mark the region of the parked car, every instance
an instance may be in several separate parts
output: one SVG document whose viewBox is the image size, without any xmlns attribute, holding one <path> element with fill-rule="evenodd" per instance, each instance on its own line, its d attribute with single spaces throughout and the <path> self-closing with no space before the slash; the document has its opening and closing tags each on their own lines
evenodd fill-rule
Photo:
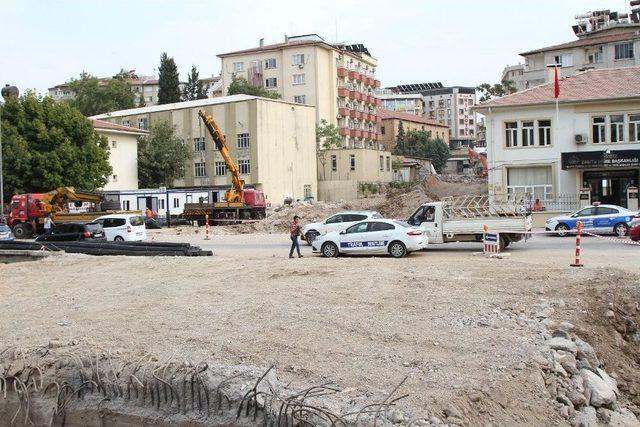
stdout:
<svg viewBox="0 0 640 427">
<path fill-rule="evenodd" d="M 110 214 L 95 219 L 94 222 L 102 225 L 107 241 L 141 241 L 146 239 L 146 234 L 145 219 L 142 215 L 128 214 Z"/>
<path fill-rule="evenodd" d="M 356 223 L 342 231 L 333 231 L 317 237 L 312 244 L 313 252 L 318 252 L 327 257 L 335 257 L 341 254 L 389 254 L 396 258 L 400 258 L 411 252 L 425 248 L 428 242 L 428 238 L 421 229 L 400 221 L 383 219 L 374 219 Z"/>
<path fill-rule="evenodd" d="M 383 217 L 378 212 L 372 211 L 347 211 L 337 213 L 327 218 L 322 222 L 306 224 L 303 228 L 302 233 L 302 239 L 306 241 L 309 246 L 316 238 L 327 233 L 335 231 L 340 232 L 361 221 L 372 219 L 379 219 Z"/>
<path fill-rule="evenodd" d="M 629 233 L 631 240 L 636 241 L 640 241 L 640 218 L 634 218 L 629 225 L 630 228 Z"/>
<path fill-rule="evenodd" d="M 545 224 L 546 231 L 557 231 L 557 236 L 564 236 L 568 234 L 570 230 L 576 230 L 578 221 L 582 222 L 583 229 L 586 229 L 596 233 L 604 233 L 608 234 L 612 233 L 621 236 L 627 235 L 629 231 L 629 223 L 636 217 L 640 217 L 638 211 L 632 211 L 622 207 L 614 205 L 592 205 L 580 209 L 568 215 L 555 217 L 548 219 Z"/>
<path fill-rule="evenodd" d="M 102 228 L 99 224 L 91 223 L 66 223 L 55 226 L 52 230 L 50 234 L 44 234 L 39 236 L 34 240 L 39 241 L 45 241 L 49 242 L 62 241 L 106 241 Z"/>
<path fill-rule="evenodd" d="M 0 224 L 0 241 L 11 241 L 15 240 L 15 237 L 11 230 L 9 226 L 4 224 Z"/>
</svg>

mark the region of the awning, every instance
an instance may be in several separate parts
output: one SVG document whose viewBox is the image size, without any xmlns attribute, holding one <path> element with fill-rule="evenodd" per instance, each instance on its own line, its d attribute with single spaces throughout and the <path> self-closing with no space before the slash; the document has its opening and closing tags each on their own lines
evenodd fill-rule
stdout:
<svg viewBox="0 0 640 427">
<path fill-rule="evenodd" d="M 582 169 L 603 168 L 633 168 L 640 167 L 640 150 L 605 150 L 600 151 L 586 151 L 561 153 L 561 168 L 564 170 Z"/>
</svg>

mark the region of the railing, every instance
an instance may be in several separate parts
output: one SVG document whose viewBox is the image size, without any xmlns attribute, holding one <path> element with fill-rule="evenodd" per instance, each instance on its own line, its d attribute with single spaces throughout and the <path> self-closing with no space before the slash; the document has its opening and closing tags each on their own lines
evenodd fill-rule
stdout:
<svg viewBox="0 0 640 427">
<path fill-rule="evenodd" d="M 515 193 L 509 193 L 509 197 L 516 198 L 523 201 L 524 204 L 527 209 L 534 212 L 539 211 L 554 211 L 569 212 L 578 209 L 579 201 L 577 194 L 548 194 L 543 197 L 539 195 L 523 192 L 519 192 Z M 535 201 L 539 201 L 538 205 Z"/>
</svg>

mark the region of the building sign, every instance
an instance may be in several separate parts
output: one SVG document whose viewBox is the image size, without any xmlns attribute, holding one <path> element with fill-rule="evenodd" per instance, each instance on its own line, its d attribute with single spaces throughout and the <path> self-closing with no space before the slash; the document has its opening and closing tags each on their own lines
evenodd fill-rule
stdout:
<svg viewBox="0 0 640 427">
<path fill-rule="evenodd" d="M 561 153 L 561 166 L 563 170 L 601 168 L 626 168 L 630 167 L 635 168 L 640 167 L 640 150 L 612 150 L 608 153 L 604 151 L 593 151 L 577 152 Z"/>
</svg>

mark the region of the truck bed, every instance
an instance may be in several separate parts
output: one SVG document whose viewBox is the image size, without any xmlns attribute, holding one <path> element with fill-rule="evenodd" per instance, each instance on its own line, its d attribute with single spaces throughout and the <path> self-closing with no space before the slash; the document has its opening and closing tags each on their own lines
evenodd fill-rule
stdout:
<svg viewBox="0 0 640 427">
<path fill-rule="evenodd" d="M 512 217 L 492 217 L 449 219 L 443 220 L 443 228 L 442 232 L 444 236 L 450 235 L 473 234 L 480 234 L 484 233 L 484 225 L 488 226 L 488 231 L 492 232 L 496 232 L 517 234 L 521 234 L 531 230 L 532 222 L 530 216 L 514 216 Z"/>
</svg>

